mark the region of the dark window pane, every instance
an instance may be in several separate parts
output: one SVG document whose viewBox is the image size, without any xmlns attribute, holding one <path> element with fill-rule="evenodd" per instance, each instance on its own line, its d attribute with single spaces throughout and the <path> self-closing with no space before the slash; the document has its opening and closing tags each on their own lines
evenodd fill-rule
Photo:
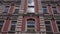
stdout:
<svg viewBox="0 0 60 34">
<path fill-rule="evenodd" d="M 42 6 L 43 10 L 43 13 L 46 14 L 47 14 L 47 6 Z"/>
<path fill-rule="evenodd" d="M 4 21 L 0 21 L 0 32 L 1 32 L 3 25 Z"/>
<path fill-rule="evenodd" d="M 53 6 L 52 9 L 53 9 L 53 13 L 56 14 L 57 14 L 57 10 L 56 6 Z"/>
<path fill-rule="evenodd" d="M 45 21 L 45 24 L 50 24 L 50 21 Z"/>
<path fill-rule="evenodd" d="M 0 21 L 0 25 L 3 25 L 4 21 Z"/>
<path fill-rule="evenodd" d="M 5 11 L 2 13 L 8 13 L 9 7 L 10 6 L 5 6 Z"/>
<path fill-rule="evenodd" d="M 12 25 L 16 25 L 17 21 L 12 21 L 11 25 L 12 23 Z"/>
<path fill-rule="evenodd" d="M 28 6 L 30 9 L 31 7 L 34 8 L 34 6 Z"/>
<path fill-rule="evenodd" d="M 12 25 L 10 30 L 13 31 L 15 31 L 15 25 Z"/>
<path fill-rule="evenodd" d="M 47 8 L 47 6 L 42 6 L 42 8 Z"/>
<path fill-rule="evenodd" d="M 27 24 L 35 24 L 35 22 L 33 21 L 28 21 Z"/>
<path fill-rule="evenodd" d="M 13 21 L 12 20 L 11 25 L 10 31 L 15 31 L 16 23 L 18 21 Z"/>
<path fill-rule="evenodd" d="M 0 33 L 2 29 L 2 25 L 0 25 Z"/>
<path fill-rule="evenodd" d="M 46 31 L 52 31 L 51 26 L 46 25 Z"/>
<path fill-rule="evenodd" d="M 58 25 L 59 23 L 60 25 L 60 21 L 56 21 Z"/>
<path fill-rule="evenodd" d="M 32 28 L 33 27 L 34 28 L 36 26 L 32 25 L 28 25 L 27 27 Z"/>
<path fill-rule="evenodd" d="M 46 14 L 47 14 L 47 9 L 43 9 L 43 13 Z"/>
<path fill-rule="evenodd" d="M 4 7 L 7 8 L 9 8 L 9 6 Z"/>
<path fill-rule="evenodd" d="M 14 14 L 19 12 L 19 9 L 15 9 L 15 10 Z"/>
<path fill-rule="evenodd" d="M 59 32 L 60 30 L 60 26 L 58 26 Z"/>
</svg>

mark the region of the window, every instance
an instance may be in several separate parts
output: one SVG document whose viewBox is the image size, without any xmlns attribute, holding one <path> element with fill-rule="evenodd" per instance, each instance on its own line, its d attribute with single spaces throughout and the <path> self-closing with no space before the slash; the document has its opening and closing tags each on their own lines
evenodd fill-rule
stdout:
<svg viewBox="0 0 60 34">
<path fill-rule="evenodd" d="M 34 0 L 28 0 L 28 6 L 34 6 Z"/>
<path fill-rule="evenodd" d="M 50 21 L 45 21 L 46 30 L 47 32 L 51 32 L 52 31 Z"/>
<path fill-rule="evenodd" d="M 19 9 L 15 9 L 14 15 L 15 14 L 19 12 Z"/>
<path fill-rule="evenodd" d="M 29 20 L 27 20 L 27 32 L 35 32 L 35 21 L 31 19 Z"/>
<path fill-rule="evenodd" d="M 43 10 L 43 14 L 47 14 L 47 6 L 42 6 Z"/>
<path fill-rule="evenodd" d="M 9 7 L 10 6 L 5 6 L 5 9 L 3 13 L 8 13 Z"/>
<path fill-rule="evenodd" d="M 30 13 L 34 13 L 35 12 L 34 9 L 34 0 L 28 0 L 28 5 L 27 12 Z"/>
<path fill-rule="evenodd" d="M 56 6 L 52 5 L 52 9 L 54 14 L 57 14 L 57 10 Z"/>
<path fill-rule="evenodd" d="M 15 31 L 15 29 L 17 21 L 13 21 L 12 20 L 11 25 L 10 31 Z"/>
<path fill-rule="evenodd" d="M 59 33 L 60 31 L 60 21 L 56 21 L 58 27 Z"/>
<path fill-rule="evenodd" d="M 34 7 L 28 7 L 28 13 L 34 13 Z"/>
<path fill-rule="evenodd" d="M 0 21 L 0 32 L 1 32 L 4 22 L 5 21 Z"/>
</svg>

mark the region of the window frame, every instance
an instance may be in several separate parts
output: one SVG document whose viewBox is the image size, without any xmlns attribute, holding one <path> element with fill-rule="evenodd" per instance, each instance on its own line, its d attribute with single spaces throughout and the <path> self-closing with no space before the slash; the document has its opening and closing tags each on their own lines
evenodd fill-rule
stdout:
<svg viewBox="0 0 60 34">
<path fill-rule="evenodd" d="M 51 9 L 53 14 L 58 14 L 59 12 L 58 11 L 57 4 L 51 4 Z M 56 8 L 57 13 L 54 13 L 52 6 L 55 6 Z M 55 10 L 55 9 L 54 8 L 54 10 Z"/>
<path fill-rule="evenodd" d="M 12 22 L 12 21 L 16 21 L 15 28 L 16 29 L 17 20 L 11 20 L 10 23 L 8 31 L 16 32 L 11 30 Z"/>
<path fill-rule="evenodd" d="M 48 10 L 48 5 L 46 4 L 42 4 L 42 8 L 43 14 L 48 14 L 49 13 Z M 47 9 L 45 13 L 44 13 L 43 9 Z M 46 6 L 46 8 L 43 8 L 43 6 Z"/>
<path fill-rule="evenodd" d="M 25 28 L 26 26 L 26 33 L 28 30 L 27 29 L 32 29 L 27 27 L 27 22 L 26 20 L 26 24 Z M 34 30 L 36 31 L 36 21 L 35 23 L 34 27 L 35 26 Z"/>
<path fill-rule="evenodd" d="M 9 13 L 9 8 L 10 10 L 11 5 L 12 4 L 9 3 L 5 4 L 5 5 L 3 13 Z M 9 6 L 8 11 L 5 10 L 7 9 L 6 6 Z"/>
<path fill-rule="evenodd" d="M 48 32 L 53 32 L 53 29 L 51 20 L 46 20 L 43 22 L 48 21 L 50 21 L 50 24 L 47 24 L 51 27 L 51 31 L 45 31 Z M 45 26 L 46 28 L 46 24 L 44 22 Z"/>
</svg>

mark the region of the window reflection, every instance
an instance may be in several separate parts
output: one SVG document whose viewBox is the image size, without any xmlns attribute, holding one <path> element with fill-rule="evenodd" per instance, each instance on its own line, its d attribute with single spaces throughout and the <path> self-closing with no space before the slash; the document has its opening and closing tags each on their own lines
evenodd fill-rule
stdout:
<svg viewBox="0 0 60 34">
<path fill-rule="evenodd" d="M 34 8 L 30 7 L 32 8 L 28 8 L 28 12 L 30 13 L 34 13 Z"/>
<path fill-rule="evenodd" d="M 34 6 L 34 0 L 28 0 L 28 5 L 30 6 Z"/>
<path fill-rule="evenodd" d="M 34 13 L 34 0 L 28 0 L 28 5 L 27 12 L 30 13 Z"/>
</svg>

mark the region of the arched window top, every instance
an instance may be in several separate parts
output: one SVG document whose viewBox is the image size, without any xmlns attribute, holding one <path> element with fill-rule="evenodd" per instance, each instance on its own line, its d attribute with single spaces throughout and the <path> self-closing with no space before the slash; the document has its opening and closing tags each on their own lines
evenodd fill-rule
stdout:
<svg viewBox="0 0 60 34">
<path fill-rule="evenodd" d="M 29 19 L 26 20 L 28 21 L 35 21 L 35 19 L 31 18 Z"/>
</svg>

